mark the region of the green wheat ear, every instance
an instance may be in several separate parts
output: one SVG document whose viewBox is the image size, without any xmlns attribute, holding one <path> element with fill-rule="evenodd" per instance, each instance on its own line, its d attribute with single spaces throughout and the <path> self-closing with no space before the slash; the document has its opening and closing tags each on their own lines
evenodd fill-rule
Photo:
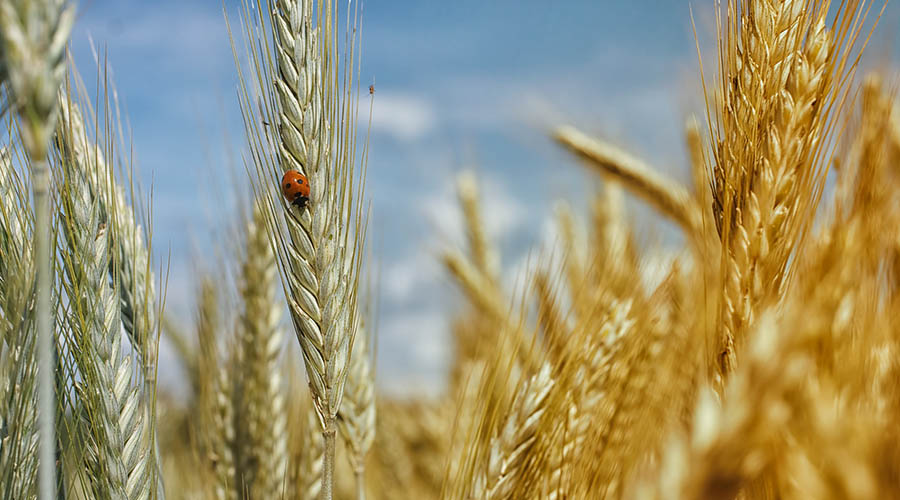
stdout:
<svg viewBox="0 0 900 500">
<path fill-rule="evenodd" d="M 66 273 L 65 289 L 76 310 L 68 318 L 67 368 L 70 382 L 76 386 L 74 405 L 87 417 L 81 435 L 93 448 L 87 469 L 94 471 L 86 481 L 93 492 L 125 491 L 129 496 L 147 494 L 152 498 L 163 495 L 156 432 L 156 400 L 157 306 L 149 245 L 144 243 L 144 232 L 105 158 L 115 158 L 116 124 L 108 122 L 100 123 L 90 106 L 81 107 L 79 103 L 87 102 L 86 93 L 77 73 L 73 71 L 78 99 L 72 98 L 69 87 L 59 93 L 61 116 L 57 129 L 55 163 L 62 175 L 63 227 L 67 243 L 63 255 Z M 117 401 L 119 406 L 97 401 L 98 394 Z M 111 433 L 120 435 L 108 443 L 97 438 Z M 106 460 L 115 465 L 117 454 L 122 461 L 122 468 L 101 462 Z M 96 344 L 101 341 L 112 344 L 109 352 Z M 81 109 L 87 110 L 90 119 L 86 125 Z M 131 175 L 130 165 L 124 164 L 122 169 Z M 111 424 L 118 411 L 118 426 Z M 107 100 L 105 106 L 112 107 L 118 104 Z M 123 329 L 129 342 L 120 338 Z M 93 126 L 93 138 L 87 127 Z M 118 114 L 118 109 L 106 115 Z"/>
<path fill-rule="evenodd" d="M 362 207 L 365 154 L 357 156 L 356 74 L 356 19 L 346 26 L 346 37 L 336 32 L 335 1 L 319 2 L 315 13 L 312 0 L 273 0 L 265 3 L 266 15 L 252 10 L 251 2 L 244 2 L 247 49 L 253 76 L 247 78 L 240 72 L 240 98 L 250 150 L 248 168 L 273 243 L 294 328 L 301 348 L 313 402 L 326 440 L 322 495 L 329 500 L 332 496 L 335 425 L 350 364 L 351 349 L 359 325 L 357 298 L 365 224 Z M 279 193 L 279 180 L 285 170 L 298 170 L 310 180 L 312 204 L 301 210 L 288 204 Z M 273 134 L 263 123 L 277 123 Z M 347 40 L 347 47 L 339 46 L 339 40 Z"/>
<path fill-rule="evenodd" d="M 3 495 L 12 498 L 33 498 L 37 492 L 37 457 L 38 435 L 36 405 L 37 394 L 34 308 L 32 300 L 35 281 L 35 268 L 31 245 L 27 241 L 33 230 L 33 219 L 28 207 L 27 190 L 13 164 L 14 150 L 0 147 L 0 210 L 0 429 L 4 430 L 3 442 L 0 446 L 0 483 Z"/>
<path fill-rule="evenodd" d="M 8 103 L 17 112 L 20 137 L 30 161 L 31 179 L 34 203 L 34 256 L 36 267 L 35 335 L 37 339 L 39 448 L 38 477 L 40 499 L 50 500 L 56 497 L 56 469 L 54 453 L 56 445 L 55 420 L 54 334 L 53 323 L 57 313 L 50 299 L 54 282 L 54 261 L 52 257 L 50 174 L 47 161 L 50 139 L 54 131 L 58 106 L 56 94 L 63 78 L 65 67 L 65 49 L 74 18 L 74 8 L 65 0 L 2 0 L 0 4 L 0 84 L 4 85 L 9 102 L 0 106 L 4 111 Z"/>
</svg>

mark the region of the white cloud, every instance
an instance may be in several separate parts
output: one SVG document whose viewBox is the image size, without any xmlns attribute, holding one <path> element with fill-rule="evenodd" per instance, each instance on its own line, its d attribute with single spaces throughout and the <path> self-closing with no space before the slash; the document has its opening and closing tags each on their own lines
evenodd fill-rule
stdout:
<svg viewBox="0 0 900 500">
<path fill-rule="evenodd" d="M 477 173 L 481 213 L 487 234 L 496 244 L 508 235 L 517 230 L 526 222 L 528 207 L 520 201 L 513 197 L 505 187 L 490 176 L 482 172 Z M 462 245 L 465 240 L 465 227 L 457 195 L 455 182 L 445 182 L 439 190 L 419 200 L 418 205 L 424 207 L 426 217 L 434 224 L 441 235 L 455 244 Z"/>
<path fill-rule="evenodd" d="M 389 300 L 402 302 L 411 298 L 424 287 L 439 282 L 441 277 L 441 271 L 435 256 L 425 251 L 419 251 L 412 255 L 402 256 L 387 267 L 383 277 L 383 290 Z"/>
<path fill-rule="evenodd" d="M 447 328 L 447 320 L 439 310 L 427 310 L 401 314 L 386 318 L 379 329 L 379 346 L 378 377 L 381 387 L 393 395 L 436 394 L 440 391 L 445 371 L 450 358 Z"/>
<path fill-rule="evenodd" d="M 402 141 L 410 141 L 418 139 L 430 132 L 436 126 L 437 120 L 436 113 L 431 103 L 422 97 L 406 94 L 383 92 L 377 92 L 375 96 L 372 118 L 372 126 L 375 131 L 382 131 Z"/>
</svg>

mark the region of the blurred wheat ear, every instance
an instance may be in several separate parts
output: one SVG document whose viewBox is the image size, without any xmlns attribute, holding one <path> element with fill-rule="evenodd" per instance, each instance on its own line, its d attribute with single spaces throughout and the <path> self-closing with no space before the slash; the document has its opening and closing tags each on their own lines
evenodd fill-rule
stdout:
<svg viewBox="0 0 900 500">
<path fill-rule="evenodd" d="M 207 275 L 200 280 L 197 296 L 196 329 L 198 345 L 193 370 L 194 395 L 197 415 L 193 423 L 198 446 L 200 462 L 207 467 L 203 470 L 209 478 L 210 495 L 218 500 L 231 500 L 240 498 L 240 493 L 243 489 L 242 477 L 237 465 L 235 421 L 235 379 L 234 366 L 221 360 L 219 342 L 224 330 L 220 316 L 218 289 L 221 285 Z"/>
<path fill-rule="evenodd" d="M 54 280 L 54 270 L 51 249 L 50 183 L 47 156 L 51 136 L 54 130 L 58 105 L 56 95 L 64 74 L 65 62 L 65 48 L 74 17 L 74 10 L 66 0 L 5 0 L 0 3 L 0 83 L 5 84 L 7 104 L 17 112 L 20 119 L 21 138 L 31 162 L 31 180 L 34 199 L 34 258 L 37 266 L 36 279 L 37 300 L 35 307 L 38 365 L 38 420 L 40 436 L 38 454 L 39 495 L 42 500 L 50 500 L 56 497 L 55 464 L 55 436 L 54 365 L 53 352 L 54 336 L 52 328 L 55 313 L 51 308 L 51 290 Z"/>
<path fill-rule="evenodd" d="M 246 433 L 241 467 L 251 498 L 279 498 L 285 490 L 287 481 L 287 416 L 278 362 L 283 342 L 283 333 L 279 326 L 281 307 L 275 296 L 275 282 L 277 270 L 267 229 L 265 215 L 260 206 L 256 203 L 246 229 L 246 247 L 241 274 L 241 297 L 243 304 L 237 343 L 241 351 L 240 361 L 240 427 Z"/>
<path fill-rule="evenodd" d="M 250 151 L 247 166 L 270 231 L 294 328 L 302 351 L 313 402 L 318 415 L 324 437 L 325 451 L 321 498 L 332 499 L 336 421 L 349 368 L 351 349 L 359 322 L 357 310 L 357 292 L 366 224 L 362 207 L 366 154 L 357 155 L 357 45 L 358 21 L 355 3 L 346 8 L 347 25 L 338 25 L 337 4 L 331 0 L 319 3 L 315 13 L 312 0 L 272 0 L 265 3 L 266 12 L 255 12 L 250 1 L 243 8 L 250 76 L 240 72 L 240 99 Z M 309 179 L 311 194 L 309 204 L 302 209 L 284 200 L 280 193 L 280 179 L 286 170 L 297 170 Z M 242 65 L 235 49 L 236 64 Z"/>
<path fill-rule="evenodd" d="M 338 416 L 339 429 L 348 447 L 348 459 L 356 476 L 357 492 L 357 500 L 365 500 L 365 468 L 366 458 L 375 438 L 376 409 L 375 400 L 375 373 L 373 364 L 371 342 L 364 326 L 358 330 L 351 355 L 349 371 L 346 384 L 344 397 Z"/>
<path fill-rule="evenodd" d="M 37 452 L 38 440 L 37 417 L 37 367 L 35 363 L 35 325 L 32 299 L 35 281 L 35 271 L 32 248 L 26 241 L 33 231 L 33 215 L 28 209 L 28 195 L 24 184 L 13 164 L 14 149 L 0 147 L 0 210 L 0 429 L 4 429 L 3 442 L 0 446 L 0 481 L 2 496 L 9 498 L 31 498 L 37 495 Z"/>
<path fill-rule="evenodd" d="M 511 498 L 515 483 L 534 443 L 541 418 L 545 411 L 547 398 L 554 385 L 550 365 L 544 365 L 538 373 L 530 378 L 519 390 L 511 407 L 509 413 L 498 434 L 491 439 L 488 461 L 485 468 L 476 478 L 472 498 L 485 500 Z"/>
</svg>

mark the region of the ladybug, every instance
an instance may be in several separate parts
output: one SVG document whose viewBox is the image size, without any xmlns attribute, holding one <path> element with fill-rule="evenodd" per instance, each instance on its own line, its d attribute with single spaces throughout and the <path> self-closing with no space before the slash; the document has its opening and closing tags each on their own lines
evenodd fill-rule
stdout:
<svg viewBox="0 0 900 500">
<path fill-rule="evenodd" d="M 306 176 L 294 170 L 289 170 L 284 173 L 281 182 L 281 187 L 282 193 L 286 199 L 299 208 L 305 208 L 309 200 L 310 190 L 309 182 Z"/>
</svg>

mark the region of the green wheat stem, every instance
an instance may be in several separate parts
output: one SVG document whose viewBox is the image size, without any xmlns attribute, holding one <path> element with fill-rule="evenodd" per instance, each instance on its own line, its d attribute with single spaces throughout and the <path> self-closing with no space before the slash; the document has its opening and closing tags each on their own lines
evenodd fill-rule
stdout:
<svg viewBox="0 0 900 500">
<path fill-rule="evenodd" d="M 42 499 L 53 499 L 56 495 L 55 464 L 55 382 L 53 357 L 54 335 L 52 330 L 51 291 L 53 280 L 52 263 L 50 259 L 50 202 L 48 193 L 49 173 L 47 161 L 43 159 L 35 162 L 33 166 L 33 186 L 35 209 L 35 253 L 37 265 L 36 282 L 37 291 L 36 316 L 38 347 L 38 406 L 40 410 L 38 414 L 39 440 L 39 490 Z"/>
</svg>

